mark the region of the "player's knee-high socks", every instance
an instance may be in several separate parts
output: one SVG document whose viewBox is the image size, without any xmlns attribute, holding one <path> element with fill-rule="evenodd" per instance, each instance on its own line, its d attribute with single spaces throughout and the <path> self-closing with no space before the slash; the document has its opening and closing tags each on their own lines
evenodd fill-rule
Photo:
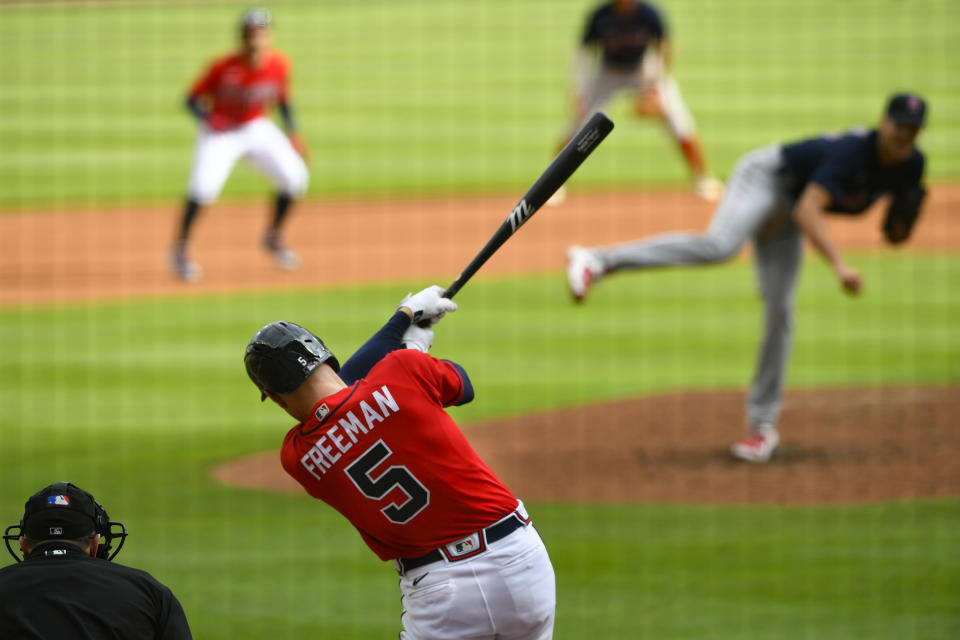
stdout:
<svg viewBox="0 0 960 640">
<path fill-rule="evenodd" d="M 268 234 L 276 235 L 279 231 L 288 212 L 293 200 L 289 195 L 282 193 L 278 193 L 275 202 L 274 216 Z"/>
<path fill-rule="evenodd" d="M 200 208 L 199 203 L 192 199 L 188 198 L 185 203 L 183 213 L 178 239 L 179 243 L 184 244 L 187 242 L 191 228 L 199 212 Z"/>
<path fill-rule="evenodd" d="M 698 140 L 695 138 L 682 138 L 677 141 L 694 177 L 699 177 L 707 174 L 705 162 L 703 156 Z"/>
</svg>

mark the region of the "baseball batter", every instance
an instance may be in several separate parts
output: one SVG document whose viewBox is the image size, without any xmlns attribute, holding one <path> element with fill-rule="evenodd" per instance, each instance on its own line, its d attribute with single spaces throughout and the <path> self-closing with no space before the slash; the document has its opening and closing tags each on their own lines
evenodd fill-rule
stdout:
<svg viewBox="0 0 960 640">
<path fill-rule="evenodd" d="M 548 554 L 523 505 L 479 457 L 443 407 L 468 403 L 475 397 L 469 377 L 460 365 L 428 356 L 434 332 L 413 323 L 437 322 L 445 313 L 456 309 L 456 304 L 441 296 L 443 288 L 431 287 L 404 299 L 391 319 L 342 366 L 319 338 L 300 326 L 287 322 L 273 322 L 260 329 L 249 342 L 244 356 L 246 370 L 264 398 L 269 397 L 299 422 L 286 436 L 281 451 L 282 466 L 312 496 L 334 507 L 356 527 L 365 542 L 381 560 L 392 560 L 399 574 L 403 608 L 401 638 L 408 640 L 551 639 L 555 605 L 555 577 Z"/>
<path fill-rule="evenodd" d="M 308 182 L 308 172 L 304 159 L 308 154 L 307 147 L 296 131 L 289 95 L 290 64 L 283 54 L 270 48 L 272 16 L 266 9 L 259 8 L 246 11 L 241 20 L 241 51 L 216 60 L 193 85 L 187 99 L 187 107 L 199 122 L 187 197 L 178 234 L 171 257 L 171 265 L 176 275 L 187 282 L 197 280 L 201 274 L 200 266 L 189 257 L 188 245 L 191 230 L 201 207 L 216 200 L 236 162 L 243 158 L 272 181 L 277 190 L 272 221 L 263 239 L 263 246 L 283 269 L 295 269 L 299 263 L 299 256 L 285 245 L 281 237 L 281 229 L 293 200 L 305 192 Z M 264 113 L 274 103 L 278 106 L 286 132 L 286 136 Z"/>
<path fill-rule="evenodd" d="M 824 214 L 855 215 L 864 211 L 883 194 L 893 195 L 882 229 L 889 243 L 903 243 L 910 235 L 926 192 L 921 184 L 925 158 L 914 144 L 925 119 L 926 102 L 915 94 L 903 93 L 892 96 L 878 129 L 853 131 L 843 135 L 826 135 L 785 145 L 774 144 L 748 153 L 737 163 L 725 193 L 705 234 L 670 233 L 632 243 L 588 249 L 572 246 L 568 253 L 568 283 L 575 300 L 582 300 L 590 286 L 609 273 L 623 270 L 721 262 L 732 258 L 750 237 L 754 242 L 759 289 L 765 304 L 765 329 L 747 402 L 748 434 L 730 449 L 735 457 L 755 462 L 767 462 L 779 442 L 777 426 L 792 336 L 794 293 L 802 256 L 802 242 L 804 234 L 833 268 L 844 290 L 857 295 L 863 286 L 860 274 L 846 263 L 823 223 Z"/>
<path fill-rule="evenodd" d="M 678 144 L 690 169 L 696 195 L 710 202 L 719 200 L 724 186 L 708 170 L 693 118 L 671 73 L 672 57 L 668 27 L 660 12 L 649 3 L 632 0 L 615 0 L 598 7 L 588 18 L 580 46 L 575 55 L 573 67 L 573 83 L 575 98 L 575 120 L 566 139 L 590 116 L 601 109 L 619 92 L 629 93 L 634 101 L 635 112 L 642 117 L 656 117 L 663 121 Z M 562 201 L 564 191 L 551 201 Z"/>
</svg>

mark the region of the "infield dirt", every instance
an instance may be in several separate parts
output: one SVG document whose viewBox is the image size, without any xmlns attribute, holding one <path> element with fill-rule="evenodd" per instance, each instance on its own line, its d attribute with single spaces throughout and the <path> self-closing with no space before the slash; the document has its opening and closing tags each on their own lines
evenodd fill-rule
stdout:
<svg viewBox="0 0 960 640">
<path fill-rule="evenodd" d="M 687 393 L 629 400 L 469 425 L 467 435 L 485 460 L 517 494 L 528 500 L 831 503 L 960 495 L 960 467 L 952 457 L 960 448 L 960 387 L 790 391 L 781 423 L 783 442 L 771 464 L 757 466 L 733 461 L 725 452 L 743 425 L 743 392 Z M 192 285 L 177 281 L 167 268 L 167 253 L 178 217 L 175 205 L 162 209 L 16 213 L 0 216 L 0 306 L 260 289 L 422 279 L 450 281 L 485 242 L 516 203 L 509 196 L 366 202 L 309 202 L 299 205 L 289 228 L 289 243 L 303 255 L 304 265 L 298 272 L 281 272 L 258 247 L 267 216 L 266 204 L 216 205 L 206 211 L 197 229 L 194 255 L 206 270 L 202 281 Z M 484 267 L 483 275 L 561 270 L 567 245 L 613 243 L 674 229 L 703 230 L 714 208 L 683 192 L 630 192 L 573 194 L 562 207 L 543 210 Z M 950 214 L 960 208 L 960 186 L 935 185 L 907 252 L 954 252 L 960 249 L 960 225 Z M 276 451 L 222 465 L 212 472 L 219 480 L 232 485 L 281 491 L 301 491 L 281 470 Z M 831 230 L 842 247 L 869 250 L 885 247 L 879 230 L 883 212 L 879 205 L 859 219 L 831 218 Z"/>
<path fill-rule="evenodd" d="M 267 219 L 268 204 L 216 204 L 204 212 L 197 225 L 193 255 L 205 270 L 202 281 L 191 285 L 176 280 L 168 267 L 168 253 L 179 217 L 176 202 L 168 208 L 65 211 L 0 215 L 0 306 L 156 295 L 345 284 L 360 282 L 426 279 L 450 282 L 479 250 L 517 202 L 508 196 L 360 202 L 305 202 L 295 210 L 289 225 L 288 243 L 303 255 L 302 269 L 292 272 L 281 271 L 259 247 Z M 637 191 L 627 192 L 572 194 L 562 207 L 541 209 L 484 267 L 481 276 L 555 270 L 563 267 L 567 245 L 615 243 L 670 230 L 703 230 L 714 208 L 685 192 Z M 936 185 L 906 251 L 954 251 L 960 248 L 960 224 L 949 214 L 960 209 L 960 185 Z M 853 221 L 835 215 L 829 221 L 837 241 L 846 248 L 878 249 L 884 246 L 880 232 L 882 213 L 879 206 Z"/>
</svg>

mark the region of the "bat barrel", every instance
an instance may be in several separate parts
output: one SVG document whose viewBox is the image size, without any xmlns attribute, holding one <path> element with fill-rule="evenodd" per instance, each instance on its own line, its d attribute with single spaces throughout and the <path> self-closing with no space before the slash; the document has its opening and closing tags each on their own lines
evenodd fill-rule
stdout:
<svg viewBox="0 0 960 640">
<path fill-rule="evenodd" d="M 613 129 L 614 123 L 602 112 L 597 112 L 584 124 L 554 159 L 511 212 L 486 244 L 445 292 L 443 297 L 452 298 L 497 250 L 557 191 Z"/>
</svg>

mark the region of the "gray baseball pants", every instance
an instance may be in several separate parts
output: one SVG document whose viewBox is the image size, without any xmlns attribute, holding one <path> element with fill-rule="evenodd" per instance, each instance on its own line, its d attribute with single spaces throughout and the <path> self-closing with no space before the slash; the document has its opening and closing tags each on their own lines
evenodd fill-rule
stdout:
<svg viewBox="0 0 960 640">
<path fill-rule="evenodd" d="M 795 289 L 803 252 L 802 233 L 794 223 L 791 214 L 796 201 L 787 193 L 784 178 L 779 172 L 783 165 L 780 145 L 772 145 L 750 152 L 740 159 L 728 182 L 724 195 L 705 234 L 667 233 L 645 240 L 594 249 L 607 272 L 623 270 L 723 262 L 733 257 L 748 239 L 753 238 L 759 290 L 765 303 L 765 328 L 747 401 L 747 424 L 753 430 L 776 427 L 782 403 L 782 392 L 791 349 Z"/>
</svg>

